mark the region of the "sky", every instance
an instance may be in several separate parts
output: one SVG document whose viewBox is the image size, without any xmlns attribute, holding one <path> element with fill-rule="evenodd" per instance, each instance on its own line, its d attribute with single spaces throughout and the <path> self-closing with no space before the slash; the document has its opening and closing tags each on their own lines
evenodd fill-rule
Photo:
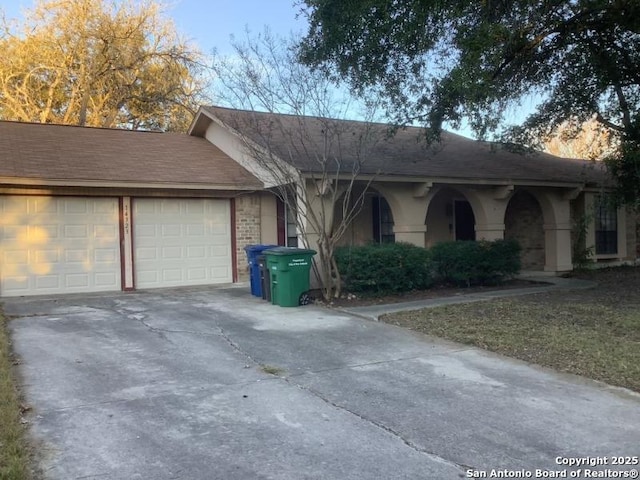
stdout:
<svg viewBox="0 0 640 480">
<path fill-rule="evenodd" d="M 266 24 L 276 34 L 287 36 L 292 32 L 305 32 L 306 20 L 297 14 L 301 7 L 295 7 L 293 0 L 164 0 L 168 6 L 167 14 L 175 23 L 179 32 L 192 41 L 205 53 L 209 53 L 215 48 L 220 53 L 230 52 L 230 36 L 243 37 L 246 28 L 256 33 L 261 32 Z M 33 0 L 0 0 L 0 8 L 4 11 L 7 18 L 20 18 L 23 10 L 33 6 Z"/>
</svg>

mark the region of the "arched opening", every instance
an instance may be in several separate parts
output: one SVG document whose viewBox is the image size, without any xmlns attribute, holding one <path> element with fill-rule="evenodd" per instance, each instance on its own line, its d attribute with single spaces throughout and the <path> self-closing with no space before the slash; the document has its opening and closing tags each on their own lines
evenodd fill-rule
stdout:
<svg viewBox="0 0 640 480">
<path fill-rule="evenodd" d="M 475 217 L 472 206 L 466 197 L 460 192 L 452 188 L 447 187 L 441 190 L 434 196 L 429 204 L 426 219 L 427 230 L 426 235 L 426 246 L 430 247 L 439 242 L 455 240 L 475 240 Z"/>
<path fill-rule="evenodd" d="M 349 200 L 349 205 L 345 208 L 348 210 L 357 204 L 358 199 L 362 199 L 361 206 L 346 229 L 338 244 L 343 245 L 363 245 L 373 243 L 393 243 L 395 240 L 393 215 L 389 204 L 382 194 L 372 188 L 365 190 L 355 186 Z M 343 203 L 345 198 L 343 194 L 338 200 L 334 208 L 334 229 L 343 221 L 345 210 Z"/>
<path fill-rule="evenodd" d="M 523 270 L 544 270 L 545 262 L 545 241 L 543 212 L 538 200 L 531 194 L 525 191 L 517 191 L 510 200 L 505 213 L 505 239 L 516 239 L 522 247 L 521 260 Z"/>
</svg>

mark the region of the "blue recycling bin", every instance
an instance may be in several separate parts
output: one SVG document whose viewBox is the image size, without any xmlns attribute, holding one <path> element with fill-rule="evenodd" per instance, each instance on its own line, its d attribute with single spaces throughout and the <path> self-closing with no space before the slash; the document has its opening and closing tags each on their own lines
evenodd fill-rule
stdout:
<svg viewBox="0 0 640 480">
<path fill-rule="evenodd" d="M 248 245 L 244 247 L 247 257 L 250 275 L 250 287 L 252 295 L 262 298 L 262 291 L 260 270 L 260 266 L 257 258 L 264 250 L 276 247 L 278 245 L 266 245 L 259 244 L 255 245 Z"/>
</svg>

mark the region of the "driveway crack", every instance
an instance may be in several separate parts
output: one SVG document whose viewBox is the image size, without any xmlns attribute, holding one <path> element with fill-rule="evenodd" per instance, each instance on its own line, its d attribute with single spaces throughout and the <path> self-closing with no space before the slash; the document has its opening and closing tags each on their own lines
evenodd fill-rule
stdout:
<svg viewBox="0 0 640 480">
<path fill-rule="evenodd" d="M 405 437 L 399 432 L 388 426 L 382 423 L 369 418 L 359 413 L 333 401 L 318 391 L 306 386 L 290 381 L 289 378 L 283 378 L 283 380 L 302 390 L 306 391 L 334 408 L 345 412 L 356 417 L 361 420 L 393 436 L 410 448 L 416 452 L 426 456 L 431 460 L 457 469 L 464 473 L 469 470 L 475 470 L 474 467 L 452 461 L 426 449 L 421 447 Z"/>
<path fill-rule="evenodd" d="M 155 327 L 144 321 L 144 317 L 136 319 L 145 327 L 150 331 L 157 334 L 159 337 L 168 342 L 173 344 L 173 342 L 168 338 L 166 334 L 167 333 L 165 330 Z"/>
<path fill-rule="evenodd" d="M 234 342 L 221 326 L 213 319 L 213 325 L 217 330 L 217 332 L 208 332 L 177 329 L 171 329 L 156 327 L 145 321 L 145 316 L 138 313 L 134 314 L 127 314 L 128 317 L 138 321 L 146 328 L 150 331 L 159 335 L 163 339 L 171 343 L 174 343 L 165 335 L 168 333 L 181 333 L 195 335 L 215 336 L 220 337 L 235 351 L 257 366 L 261 364 L 248 353 L 241 348 L 236 342 Z"/>
<path fill-rule="evenodd" d="M 155 333 L 163 334 L 164 333 L 182 333 L 195 335 L 214 336 L 220 336 L 220 334 L 216 333 L 200 331 L 169 329 L 165 328 L 155 327 L 144 321 L 144 318 L 137 318 L 137 320 L 143 324 L 146 328 Z M 162 337 L 166 339 L 166 335 Z"/>
<path fill-rule="evenodd" d="M 224 339 L 227 344 L 235 351 L 246 358 L 250 362 L 257 366 L 261 364 L 252 357 L 249 353 L 245 351 L 235 342 L 234 342 L 221 326 L 215 323 L 215 327 L 219 330 L 219 336 Z"/>
</svg>

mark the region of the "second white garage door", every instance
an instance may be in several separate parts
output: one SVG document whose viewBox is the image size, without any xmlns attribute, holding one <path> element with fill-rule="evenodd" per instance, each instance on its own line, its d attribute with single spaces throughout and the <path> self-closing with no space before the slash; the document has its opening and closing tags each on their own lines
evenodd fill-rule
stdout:
<svg viewBox="0 0 640 480">
<path fill-rule="evenodd" d="M 211 284 L 232 282 L 231 240 L 230 221 L 230 204 L 228 200 L 210 199 L 133 199 L 133 234 L 136 284 L 137 288 L 147 288 Z"/>
</svg>

